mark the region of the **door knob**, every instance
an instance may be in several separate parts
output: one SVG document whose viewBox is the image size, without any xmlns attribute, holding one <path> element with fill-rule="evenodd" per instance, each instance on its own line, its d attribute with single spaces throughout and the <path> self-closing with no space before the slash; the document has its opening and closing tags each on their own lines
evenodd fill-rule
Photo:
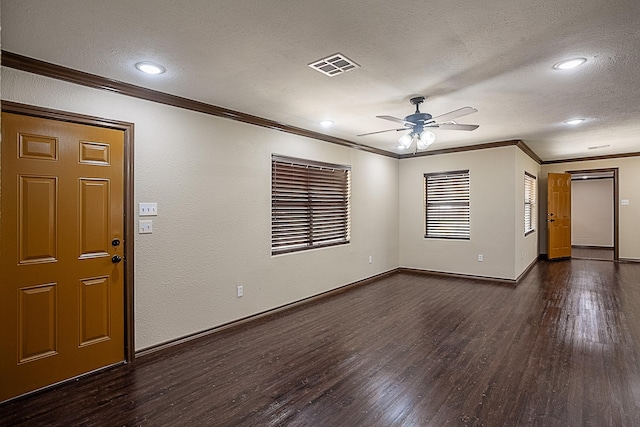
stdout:
<svg viewBox="0 0 640 427">
<path fill-rule="evenodd" d="M 118 263 L 122 261 L 122 257 L 118 255 L 114 255 L 112 258 L 112 262 L 114 263 Z"/>
</svg>

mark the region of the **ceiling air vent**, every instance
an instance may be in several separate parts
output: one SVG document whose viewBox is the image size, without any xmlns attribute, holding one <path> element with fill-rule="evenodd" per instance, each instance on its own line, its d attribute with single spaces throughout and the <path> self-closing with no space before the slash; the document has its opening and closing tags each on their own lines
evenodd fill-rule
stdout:
<svg viewBox="0 0 640 427">
<path fill-rule="evenodd" d="M 337 53 L 326 58 L 321 59 L 309 64 L 310 67 L 330 77 L 361 67 L 356 63 L 340 53 Z"/>
</svg>

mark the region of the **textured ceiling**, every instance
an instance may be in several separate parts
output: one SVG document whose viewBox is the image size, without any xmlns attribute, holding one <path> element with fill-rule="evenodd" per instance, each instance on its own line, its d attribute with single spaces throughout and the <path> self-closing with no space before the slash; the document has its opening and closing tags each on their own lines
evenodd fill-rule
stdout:
<svg viewBox="0 0 640 427">
<path fill-rule="evenodd" d="M 435 130 L 436 140 L 431 150 L 521 138 L 543 161 L 640 151 L 640 0 L 502 0 L 433 2 L 421 0 L 369 1 L 233 0 L 147 1 L 117 0 L 1 0 L 2 49 L 60 65 L 316 131 L 396 153 L 399 131 L 357 138 L 360 133 L 395 128 L 394 123 L 376 119 L 376 115 L 406 116 L 414 111 L 408 99 L 418 94 L 428 97 L 420 109 L 435 116 L 467 105 L 480 111 L 457 121 L 481 125 L 473 132 Z M 359 64 L 362 68 L 329 78 L 306 65 L 338 51 Z M 134 63 L 145 60 L 161 63 L 168 71 L 160 76 L 144 76 L 134 68 Z M 574 57 L 588 58 L 587 64 L 573 70 L 558 71 L 551 68 L 557 61 Z M 577 117 L 587 119 L 583 124 L 571 126 L 562 122 Z M 331 118 L 336 125 L 325 130 L 317 122 Z"/>
</svg>

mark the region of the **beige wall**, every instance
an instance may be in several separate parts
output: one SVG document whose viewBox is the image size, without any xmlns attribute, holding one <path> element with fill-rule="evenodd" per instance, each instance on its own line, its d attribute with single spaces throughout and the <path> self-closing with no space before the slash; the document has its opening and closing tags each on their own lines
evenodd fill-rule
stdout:
<svg viewBox="0 0 640 427">
<path fill-rule="evenodd" d="M 509 279 L 515 279 L 537 256 L 536 233 L 525 237 L 523 221 L 524 211 L 524 169 L 537 176 L 539 166 L 516 147 L 506 147 L 433 156 L 418 157 L 401 161 L 399 194 L 400 208 L 400 266 L 425 270 Z M 423 177 L 425 173 L 466 170 L 470 171 L 471 198 L 470 202 L 471 230 L 471 240 L 425 239 L 424 234 L 424 190 Z M 478 254 L 483 254 L 484 262 L 478 262 Z"/>
<path fill-rule="evenodd" d="M 614 196 L 613 179 L 591 179 L 587 180 L 573 180 L 571 186 L 571 230 L 572 234 L 571 243 L 577 246 L 592 246 L 613 247 L 614 241 Z"/>
<path fill-rule="evenodd" d="M 159 214 L 155 218 L 153 235 L 135 235 L 135 302 L 136 348 L 140 349 L 200 331 L 292 302 L 398 267 L 398 160 L 319 141 L 97 90 L 10 69 L 2 69 L 3 99 L 7 100 L 135 123 L 135 202 L 157 202 Z M 273 153 L 352 166 L 352 239 L 349 245 L 272 257 L 270 251 L 270 161 Z M 236 298 L 236 285 L 243 285 L 245 297 Z"/>
<path fill-rule="evenodd" d="M 135 123 L 135 202 L 157 202 L 159 210 L 152 235 L 135 235 L 135 289 L 136 349 L 141 349 L 216 326 L 311 296 L 401 266 L 421 269 L 515 280 L 538 256 L 538 241 L 545 242 L 546 172 L 607 167 L 620 167 L 620 198 L 630 200 L 630 206 L 620 206 L 620 257 L 640 259 L 640 199 L 636 183 L 640 181 L 640 158 L 539 166 L 515 146 L 398 160 L 293 135 L 88 88 L 11 69 L 2 69 L 2 99 Z M 352 166 L 352 240 L 350 245 L 271 257 L 270 252 L 270 155 L 274 153 Z M 467 169 L 471 172 L 471 240 L 457 241 L 424 238 L 423 173 Z M 540 212 L 537 232 L 524 237 L 524 171 L 537 175 Z M 236 285 L 244 285 L 245 297 L 235 298 Z M 477 254 L 483 254 L 484 262 L 477 262 Z"/>
<path fill-rule="evenodd" d="M 536 223 L 535 231 L 525 236 L 524 229 L 524 202 L 525 198 L 524 185 L 524 178 L 525 172 L 536 177 L 536 193 L 537 199 L 536 204 L 540 204 L 539 192 L 540 178 L 540 165 L 518 148 L 516 151 L 515 176 L 515 219 L 516 217 L 514 234 L 515 238 L 515 276 L 516 278 L 526 270 L 529 265 L 537 260 L 539 252 L 538 241 L 539 227 Z"/>
<path fill-rule="evenodd" d="M 543 221 L 546 216 L 547 181 L 546 177 L 548 173 L 561 173 L 567 171 L 609 168 L 618 168 L 619 190 L 618 210 L 619 214 L 619 257 L 623 259 L 640 260 L 640 210 L 640 161 L 640 157 L 627 157 L 623 158 L 542 165 L 541 170 L 540 195 L 541 205 L 539 221 L 541 226 L 540 241 L 541 252 L 546 253 L 546 225 Z M 620 205 L 623 199 L 629 200 L 629 205 Z"/>
</svg>

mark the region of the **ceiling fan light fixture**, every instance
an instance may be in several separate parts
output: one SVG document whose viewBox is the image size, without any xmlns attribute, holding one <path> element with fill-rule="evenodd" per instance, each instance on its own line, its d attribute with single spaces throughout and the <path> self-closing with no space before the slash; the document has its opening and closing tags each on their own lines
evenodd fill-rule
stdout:
<svg viewBox="0 0 640 427">
<path fill-rule="evenodd" d="M 403 146 L 404 149 L 408 149 L 411 145 L 413 141 L 413 138 L 411 133 L 401 136 L 399 140 L 399 144 Z"/>
<path fill-rule="evenodd" d="M 425 149 L 429 147 L 435 140 L 435 134 L 429 131 L 425 130 L 421 132 L 417 141 L 417 148 L 420 149 Z"/>
<path fill-rule="evenodd" d="M 571 59 L 559 62 L 554 65 L 553 68 L 557 70 L 567 70 L 575 68 L 585 63 L 588 60 L 585 58 L 574 58 L 572 59 Z"/>
<path fill-rule="evenodd" d="M 474 113 L 479 110 L 471 107 L 465 107 L 434 117 L 430 114 L 420 112 L 419 105 L 425 100 L 425 96 L 417 96 L 410 99 L 410 103 L 415 106 L 415 112 L 407 116 L 403 119 L 392 116 L 384 115 L 378 115 L 377 118 L 383 119 L 402 124 L 404 127 L 360 134 L 356 136 L 364 136 L 396 131 L 409 131 L 409 133 L 405 134 L 400 137 L 398 142 L 402 147 L 396 146 L 397 149 L 409 149 L 415 142 L 416 150 L 424 150 L 430 146 L 435 140 L 435 135 L 425 128 L 439 128 L 443 130 L 453 130 L 472 131 L 478 128 L 478 125 L 463 124 L 459 124 L 452 119 L 454 119 Z"/>
</svg>

